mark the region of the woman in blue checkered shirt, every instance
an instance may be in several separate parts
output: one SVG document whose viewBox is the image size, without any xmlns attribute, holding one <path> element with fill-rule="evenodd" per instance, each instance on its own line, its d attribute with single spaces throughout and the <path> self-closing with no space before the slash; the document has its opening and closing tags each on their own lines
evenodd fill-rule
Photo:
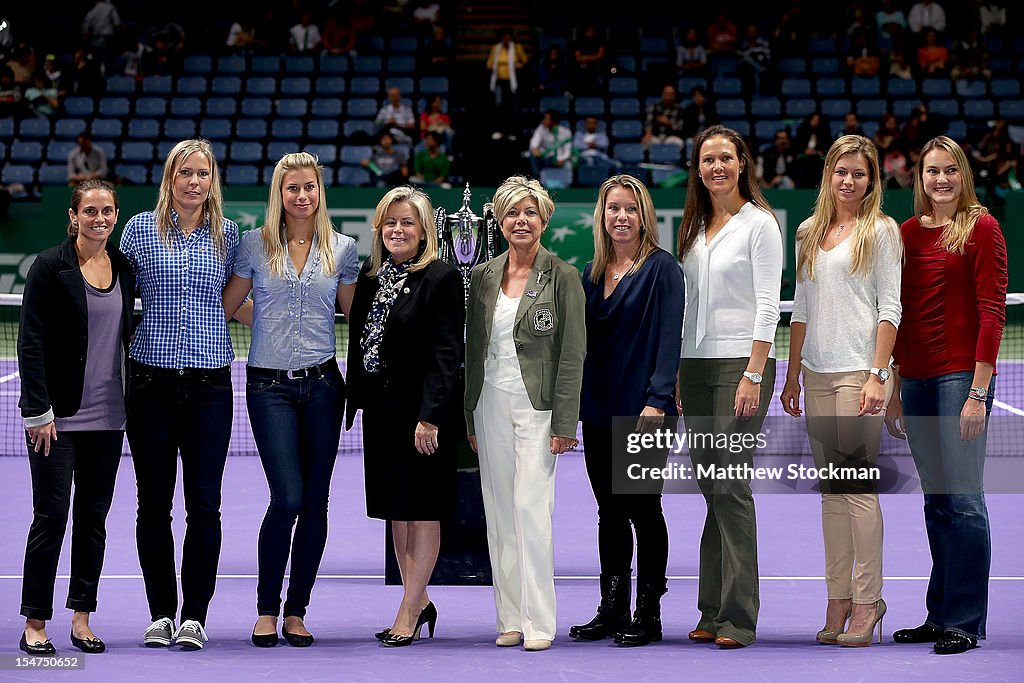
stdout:
<svg viewBox="0 0 1024 683">
<path fill-rule="evenodd" d="M 230 367 L 233 353 L 222 305 L 222 292 L 231 274 L 239 239 L 237 225 L 223 217 L 221 188 L 217 164 L 208 141 L 184 140 L 170 149 L 164 167 L 156 209 L 133 216 L 124 227 L 120 247 L 132 264 L 143 306 L 142 318 L 131 344 L 127 407 L 127 431 L 138 487 L 137 545 L 152 621 L 143 638 L 147 647 L 169 646 L 173 641 L 187 649 L 201 649 L 207 638 L 204 628 L 208 606 L 214 592 L 221 541 L 221 488 L 231 429 L 233 402 Z M 182 585 L 181 626 L 174 630 L 178 601 L 171 516 L 179 451 L 181 459 L 186 518 L 181 567 Z"/>
</svg>

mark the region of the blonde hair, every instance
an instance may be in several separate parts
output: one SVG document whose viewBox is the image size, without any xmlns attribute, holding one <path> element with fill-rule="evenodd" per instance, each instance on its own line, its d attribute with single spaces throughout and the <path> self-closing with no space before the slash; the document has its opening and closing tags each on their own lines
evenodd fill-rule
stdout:
<svg viewBox="0 0 1024 683">
<path fill-rule="evenodd" d="M 963 254 L 978 219 L 989 212 L 987 208 L 980 204 L 976 194 L 973 175 L 968 159 L 960 146 L 950 138 L 943 135 L 928 141 L 922 148 L 915 173 L 914 194 L 914 211 L 919 218 L 925 215 L 933 215 L 934 208 L 923 187 L 924 159 L 929 152 L 939 150 L 947 152 L 952 158 L 961 178 L 962 187 L 955 215 L 948 225 L 944 227 L 939 243 L 948 251 Z"/>
<path fill-rule="evenodd" d="M 286 153 L 276 164 L 271 181 L 264 225 L 261 229 L 264 250 L 272 278 L 284 276 L 287 271 L 287 232 L 283 208 L 282 189 L 284 175 L 288 172 L 305 169 L 313 169 L 320 194 L 315 216 L 314 234 L 317 241 L 317 251 L 321 264 L 321 271 L 325 277 L 333 277 L 335 268 L 333 246 L 334 227 L 329 217 L 323 180 L 323 173 L 316 157 L 306 152 Z"/>
<path fill-rule="evenodd" d="M 831 146 L 826 156 L 815 210 L 811 218 L 798 229 L 796 237 L 800 244 L 797 260 L 797 279 L 815 280 L 814 269 L 819 249 L 836 217 L 837 210 L 831 180 L 840 159 L 845 155 L 862 156 L 868 164 L 869 184 L 857 208 L 854 228 L 849 238 L 852 242 L 851 274 L 865 274 L 870 272 L 879 223 L 883 224 L 891 239 L 897 227 L 894 220 L 881 211 L 883 196 L 877 149 L 872 141 L 861 135 L 844 135 L 837 139 Z"/>
<path fill-rule="evenodd" d="M 383 243 L 383 224 L 386 213 L 392 205 L 405 202 L 411 205 L 424 233 L 424 245 L 421 252 L 408 267 L 407 272 L 415 272 L 425 268 L 438 258 L 438 238 L 431 200 L 423 191 L 411 186 L 400 186 L 392 189 L 383 196 L 376 208 L 372 225 L 374 234 L 369 257 L 370 269 L 368 275 L 375 278 L 387 255 L 387 250 Z"/>
<path fill-rule="evenodd" d="M 215 249 L 223 259 L 226 255 L 226 241 L 223 225 L 223 198 L 217 162 L 209 142 L 204 139 L 188 139 L 178 143 L 169 151 L 164 164 L 155 213 L 156 230 L 160 239 L 169 249 L 172 244 L 172 223 L 171 215 L 173 200 L 173 186 L 174 176 L 188 157 L 196 153 L 204 155 L 210 163 L 211 182 L 210 189 L 204 204 L 204 210 Z"/>
<path fill-rule="evenodd" d="M 622 174 L 609 177 L 600 187 L 594 213 L 593 231 L 594 235 L 594 257 L 589 278 L 594 284 L 601 281 L 612 255 L 612 240 L 605 227 L 604 216 L 606 209 L 607 195 L 613 187 L 622 187 L 630 191 L 638 203 L 640 230 L 640 246 L 633 263 L 626 275 L 636 272 L 643 264 L 649 255 L 659 248 L 657 222 L 654 204 L 648 189 L 641 181 L 631 175 Z"/>
<path fill-rule="evenodd" d="M 537 203 L 541 219 L 546 226 L 555 210 L 555 204 L 547 191 L 538 180 L 528 178 L 521 175 L 515 175 L 507 178 L 496 190 L 492 200 L 495 217 L 500 224 L 507 212 L 514 206 L 525 199 L 532 199 Z"/>
</svg>

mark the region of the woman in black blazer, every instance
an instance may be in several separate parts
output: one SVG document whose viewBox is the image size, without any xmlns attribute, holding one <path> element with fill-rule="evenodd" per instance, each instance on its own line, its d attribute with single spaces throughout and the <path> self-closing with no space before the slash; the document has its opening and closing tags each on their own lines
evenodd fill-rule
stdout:
<svg viewBox="0 0 1024 683">
<path fill-rule="evenodd" d="M 22 391 L 19 404 L 26 428 L 33 494 L 33 519 L 29 532 L 25 557 L 21 614 L 27 618 L 19 649 L 31 655 L 55 656 L 56 650 L 46 634 L 45 622 L 51 618 L 55 576 L 70 507 L 72 480 L 75 486 L 70 586 L 66 607 L 73 610 L 70 642 L 87 654 L 104 652 L 105 646 L 89 627 L 90 613 L 96 610 L 97 590 L 105 546 L 105 519 L 110 507 L 123 442 L 125 409 L 122 372 L 131 330 L 134 282 L 130 265 L 122 253 L 107 241 L 119 215 L 114 187 L 104 181 L 90 180 L 77 185 L 72 194 L 67 241 L 38 255 L 26 277 L 17 350 Z"/>
<path fill-rule="evenodd" d="M 426 592 L 440 546 L 440 520 L 450 515 L 455 499 L 455 452 L 465 433 L 461 410 L 460 367 L 463 361 L 464 297 L 461 274 L 453 267 L 438 260 L 437 238 L 430 199 L 421 191 L 407 186 L 392 189 L 379 201 L 373 221 L 374 236 L 370 255 L 360 273 L 351 309 L 347 371 L 349 390 L 346 426 L 350 429 L 356 410 L 362 409 L 366 502 L 368 516 L 391 521 L 396 556 L 404 585 L 404 596 L 392 626 L 376 634 L 385 647 L 405 646 L 417 638 L 425 622 L 432 637 L 437 613 Z"/>
</svg>

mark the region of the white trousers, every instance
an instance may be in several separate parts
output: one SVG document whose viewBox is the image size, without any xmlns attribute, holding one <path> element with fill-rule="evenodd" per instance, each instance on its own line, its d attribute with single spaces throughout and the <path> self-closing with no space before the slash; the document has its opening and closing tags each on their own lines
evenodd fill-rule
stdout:
<svg viewBox="0 0 1024 683">
<path fill-rule="evenodd" d="M 484 381 L 479 402 L 474 414 L 487 533 L 497 617 L 497 632 L 520 631 L 526 640 L 541 639 L 553 640 L 556 632 L 556 601 L 555 597 L 552 534 L 552 518 L 554 503 L 554 476 L 557 457 L 550 453 L 550 411 L 538 411 L 533 408 L 524 388 L 521 393 L 499 390 Z"/>
</svg>

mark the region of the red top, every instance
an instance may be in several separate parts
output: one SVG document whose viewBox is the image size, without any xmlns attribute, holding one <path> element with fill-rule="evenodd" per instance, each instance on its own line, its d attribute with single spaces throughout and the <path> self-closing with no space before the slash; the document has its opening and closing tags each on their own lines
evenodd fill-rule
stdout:
<svg viewBox="0 0 1024 683">
<path fill-rule="evenodd" d="M 1005 320 L 1005 304 L 1008 279 L 1006 244 L 998 222 L 987 213 L 978 220 L 962 255 L 945 250 L 940 243 L 942 228 L 923 228 L 917 216 L 907 220 L 901 227 L 906 256 L 902 276 L 902 317 L 893 354 L 902 376 L 918 379 L 932 378 L 960 371 L 974 371 L 976 360 L 995 365 Z"/>
</svg>

